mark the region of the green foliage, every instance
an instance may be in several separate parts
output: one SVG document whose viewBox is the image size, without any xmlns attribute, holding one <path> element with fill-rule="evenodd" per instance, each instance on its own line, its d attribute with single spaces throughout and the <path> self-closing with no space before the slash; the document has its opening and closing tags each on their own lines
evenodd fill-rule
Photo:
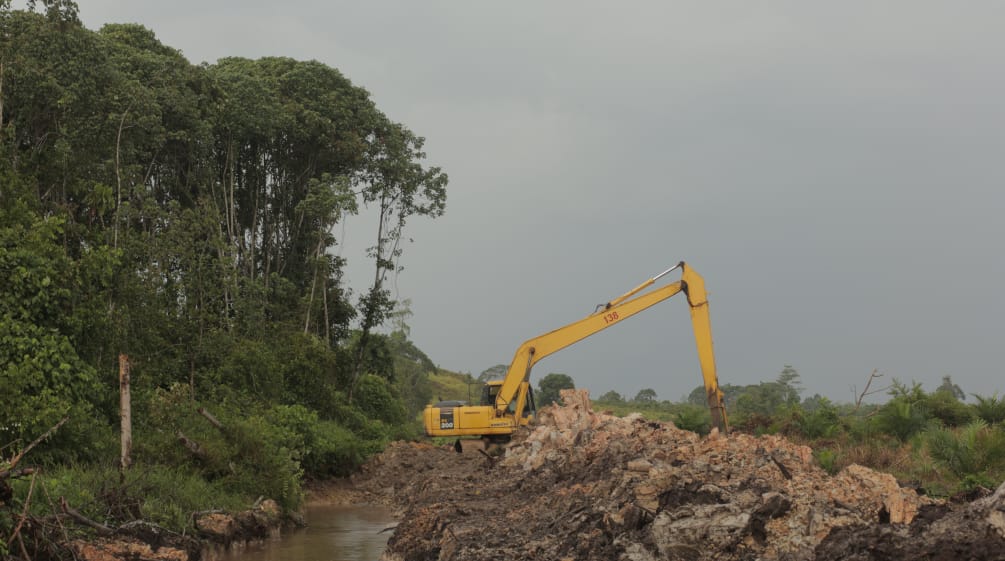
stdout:
<svg viewBox="0 0 1005 561">
<path fill-rule="evenodd" d="M 612 390 L 605 393 L 596 400 L 601 403 L 624 403 L 625 399 L 622 395 L 615 391 Z"/>
<path fill-rule="evenodd" d="M 799 395 L 801 391 L 798 372 L 790 366 L 786 365 L 774 382 L 762 382 L 761 384 L 745 386 L 735 395 L 734 410 L 738 418 L 751 417 L 769 417 L 782 407 L 789 407 L 799 403 Z"/>
<path fill-rule="evenodd" d="M 974 412 L 976 416 L 991 426 L 1005 421 L 1005 398 L 999 398 L 998 393 L 996 392 L 991 396 L 972 395 L 976 401 L 972 406 Z"/>
<path fill-rule="evenodd" d="M 394 360 L 394 388 L 404 402 L 407 418 L 415 418 L 432 399 L 433 388 L 428 376 L 437 369 L 432 361 L 408 339 L 404 331 L 397 330 L 391 333 L 388 341 Z"/>
<path fill-rule="evenodd" d="M 273 402 L 278 401 L 285 386 L 282 377 L 282 371 L 279 358 L 270 344 L 265 342 L 246 339 L 240 339 L 234 342 L 219 370 L 219 382 L 232 388 L 238 388 L 264 401 Z"/>
<path fill-rule="evenodd" d="M 832 475 L 836 475 L 840 469 L 838 466 L 838 453 L 833 450 L 825 448 L 819 448 L 814 450 L 814 456 L 821 468 L 823 469 Z"/>
<path fill-rule="evenodd" d="M 652 403 L 656 402 L 657 398 L 657 394 L 654 389 L 649 388 L 645 388 L 638 391 L 632 401 L 636 403 Z"/>
<path fill-rule="evenodd" d="M 926 396 L 921 404 L 928 416 L 939 421 L 944 425 L 950 427 L 963 426 L 974 420 L 975 414 L 974 409 L 959 401 L 953 393 L 940 390 Z"/>
<path fill-rule="evenodd" d="M 37 500 L 39 496 L 64 497 L 69 505 L 94 520 L 114 526 L 138 518 L 152 522 L 176 532 L 183 532 L 190 528 L 192 512 L 210 509 L 224 509 L 235 511 L 249 508 L 258 495 L 233 494 L 218 482 L 209 482 L 194 470 L 183 466 L 170 466 L 140 463 L 127 470 L 124 481 L 118 469 L 110 465 L 96 464 L 86 466 L 72 465 L 57 466 L 42 473 L 37 482 L 30 512 L 40 517 L 50 514 L 48 501 Z M 14 490 L 20 506 L 27 495 L 29 480 L 15 481 Z"/>
<path fill-rule="evenodd" d="M 963 401 L 966 399 L 966 394 L 959 386 L 953 382 L 951 376 L 947 375 L 942 377 L 942 382 L 935 392 L 936 393 L 943 393 L 956 400 Z"/>
<path fill-rule="evenodd" d="M 368 372 L 390 380 L 394 378 L 395 374 L 394 357 L 391 344 L 388 336 L 372 333 L 365 336 L 362 331 L 354 331 L 348 342 L 348 347 L 357 362 L 356 367 L 362 372 Z"/>
<path fill-rule="evenodd" d="M 481 385 L 469 374 L 451 372 L 442 369 L 438 369 L 427 377 L 431 386 L 431 396 L 433 401 L 456 400 L 475 402 L 479 399 Z M 542 403 L 538 399 L 539 406 Z"/>
<path fill-rule="evenodd" d="M 789 410 L 789 418 L 794 429 L 802 436 L 809 439 L 819 439 L 832 438 L 842 431 L 842 422 L 837 408 L 826 398 L 820 398 L 816 401 L 812 410 L 806 410 L 800 406 L 792 406 Z"/>
<path fill-rule="evenodd" d="M 561 402 L 560 390 L 565 389 L 572 389 L 576 387 L 573 380 L 569 375 L 558 373 L 550 373 L 542 377 L 538 382 L 538 387 L 535 391 L 535 397 L 539 406 L 545 406 Z"/>
<path fill-rule="evenodd" d="M 393 392 L 393 388 L 386 379 L 370 374 L 364 374 L 358 381 L 354 403 L 370 418 L 382 421 L 391 425 L 399 425 L 404 423 L 406 419 L 406 411 L 401 401 Z"/>
<path fill-rule="evenodd" d="M 841 419 L 838 408 L 831 403 L 827 398 L 821 398 L 818 407 L 806 413 L 800 426 L 800 430 L 809 439 L 832 438 L 845 428 Z"/>
<path fill-rule="evenodd" d="M 382 448 L 385 442 L 380 440 L 364 440 L 348 429 L 334 421 L 319 421 L 305 433 L 306 451 L 302 461 L 307 475 L 313 478 L 322 478 L 330 476 L 347 476 L 371 456 Z"/>
<path fill-rule="evenodd" d="M 948 391 L 937 391 L 930 394 L 926 393 L 918 383 L 914 383 L 909 387 L 895 379 L 890 391 L 892 399 L 880 408 L 876 418 L 876 424 L 879 430 L 892 435 L 905 442 L 913 436 L 930 427 L 940 425 L 952 427 L 965 425 L 974 419 L 974 410 L 956 399 L 954 394 Z"/>
<path fill-rule="evenodd" d="M 316 61 L 228 58 L 211 65 L 193 65 L 143 25 L 111 23 L 96 33 L 82 26 L 72 0 L 44 0 L 41 12 L 14 9 L 0 0 L 0 58 L 3 62 L 3 117 L 0 129 L 0 345 L 0 450 L 15 452 L 65 416 L 70 420 L 31 453 L 31 461 L 53 466 L 51 484 L 95 516 L 141 516 L 181 529 L 190 511 L 235 506 L 241 500 L 267 494 L 291 509 L 300 502 L 302 478 L 347 474 L 390 439 L 416 435 L 414 416 L 433 396 L 432 361 L 407 338 L 406 309 L 398 312 L 382 279 L 397 268 L 406 221 L 416 216 L 435 218 L 445 211 L 447 175 L 424 162 L 423 138 L 385 116 L 365 92 L 337 70 Z M 379 209 L 375 247 L 366 257 L 376 268 L 376 283 L 356 293 L 364 296 L 358 310 L 342 273 L 346 265 L 333 231 L 363 203 Z M 132 370 L 135 469 L 124 486 L 113 486 L 105 464 L 117 457 L 117 356 L 128 354 Z M 215 428 L 195 410 L 206 403 L 225 428 Z M 374 331 L 390 319 L 399 330 L 385 336 Z M 180 436 L 199 446 L 194 453 L 180 443 Z M 76 478 L 80 495 L 69 489 Z"/>
<path fill-rule="evenodd" d="M 692 431 L 701 434 L 708 434 L 711 428 L 711 414 L 707 407 L 703 407 L 684 403 L 675 409 L 673 421 L 676 426 L 684 430 Z"/>
<path fill-rule="evenodd" d="M 779 433 L 810 445 L 820 466 L 833 475 L 853 463 L 890 473 L 902 480 L 917 481 L 934 496 L 946 496 L 980 485 L 993 488 L 1005 478 L 1005 430 L 984 420 L 973 420 L 982 416 L 1001 422 L 1000 410 L 1005 410 L 997 394 L 989 398 L 976 396 L 972 405 L 961 403 L 957 392 L 949 391 L 945 379 L 941 388 L 929 394 L 917 383 L 906 384 L 894 379 L 888 401 L 881 405 L 835 403 L 817 394 L 798 403 L 800 388 L 795 370 L 787 367 L 776 381 L 747 386 L 723 386 L 733 430 L 757 434 Z M 609 392 L 595 402 L 595 406 L 621 416 L 638 412 L 648 419 L 673 421 L 678 427 L 702 433 L 708 431 L 709 415 L 703 388 L 699 386 L 681 403 L 659 402 L 654 399 L 616 402 L 617 392 Z"/>
<path fill-rule="evenodd" d="M 314 477 L 348 473 L 384 444 L 391 435 L 384 421 L 372 421 L 361 411 L 343 403 L 343 413 L 359 429 L 372 431 L 366 434 L 357 433 L 337 420 L 321 420 L 317 412 L 301 405 L 276 405 L 264 410 L 254 402 L 240 399 L 219 404 L 212 413 L 223 425 L 222 429 L 216 428 L 197 412 L 198 404 L 191 400 L 189 387 L 177 385 L 169 390 L 158 391 L 150 403 L 150 423 L 143 426 L 137 438 L 136 457 L 144 462 L 187 466 L 229 493 L 242 496 L 270 496 L 287 508 L 295 508 L 302 498 L 301 477 L 305 472 Z M 201 453 L 195 454 L 178 443 L 180 435 L 199 445 Z M 387 384 L 382 379 L 369 375 L 378 384 Z M 385 402 L 384 407 L 392 407 L 394 402 Z"/>
<path fill-rule="evenodd" d="M 937 462 L 963 481 L 965 485 L 979 484 L 988 487 L 995 487 L 1005 475 L 1005 432 L 988 426 L 983 420 L 977 420 L 963 427 L 955 429 L 938 427 L 928 430 L 924 436 L 924 441 L 931 455 Z"/>
<path fill-rule="evenodd" d="M 926 429 L 929 425 L 929 420 L 920 401 L 911 401 L 905 397 L 899 397 L 892 400 L 883 406 L 875 418 L 878 429 L 883 432 L 894 436 L 902 442 L 905 442 L 914 435 Z"/>
<path fill-rule="evenodd" d="M 504 378 L 509 368 L 507 364 L 497 364 L 483 371 L 477 378 L 478 381 L 483 383 L 491 380 L 495 380 Z"/>
<path fill-rule="evenodd" d="M 92 323 L 84 315 L 91 310 L 75 306 L 75 297 L 94 289 L 82 286 L 90 279 L 91 269 L 98 260 L 87 256 L 75 265 L 58 241 L 64 230 L 62 220 L 40 219 L 31 212 L 14 207 L 0 211 L 0 285 L 5 287 L 0 296 L 0 443 L 20 442 L 23 446 L 68 415 L 71 420 L 39 452 L 37 458 L 66 459 L 85 459 L 104 451 L 106 431 L 101 422 L 101 387 L 96 370 L 78 354 L 74 338 L 83 336 L 82 330 Z"/>
</svg>

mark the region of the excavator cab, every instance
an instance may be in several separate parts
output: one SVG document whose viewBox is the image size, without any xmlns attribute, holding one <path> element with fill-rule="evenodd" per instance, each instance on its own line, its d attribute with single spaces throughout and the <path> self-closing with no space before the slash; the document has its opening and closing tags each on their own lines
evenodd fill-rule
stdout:
<svg viewBox="0 0 1005 561">
<path fill-rule="evenodd" d="M 491 381 L 483 385 L 479 405 L 486 406 L 491 406 L 495 404 L 495 401 L 502 383 L 501 381 Z"/>
<path fill-rule="evenodd" d="M 503 382 L 502 380 L 494 380 L 486 383 L 482 388 L 479 405 L 486 406 L 494 406 Z M 532 418 L 536 412 L 536 407 L 532 388 L 528 383 L 526 402 L 521 416 L 525 419 Z M 512 400 L 508 403 L 507 412 L 514 415 L 518 403 L 517 400 Z"/>
</svg>

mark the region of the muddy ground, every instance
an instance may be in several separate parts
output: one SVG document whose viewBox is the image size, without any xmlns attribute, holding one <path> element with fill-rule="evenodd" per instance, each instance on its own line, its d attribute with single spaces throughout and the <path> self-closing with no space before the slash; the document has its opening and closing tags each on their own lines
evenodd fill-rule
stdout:
<svg viewBox="0 0 1005 561">
<path fill-rule="evenodd" d="M 564 395 L 567 406 L 543 410 L 535 427 L 518 435 L 502 454 L 494 458 L 472 448 L 458 454 L 452 447 L 417 443 L 394 443 L 353 479 L 353 493 L 400 509 L 400 521 L 383 556 L 386 561 L 549 560 L 862 560 L 1005 560 L 1005 484 L 992 495 L 965 505 L 949 505 L 900 487 L 892 476 L 853 465 L 833 477 L 815 465 L 811 450 L 776 436 L 720 435 L 701 437 L 667 423 L 653 422 L 634 416 L 623 418 L 592 412 L 586 392 L 575 391 Z"/>
</svg>

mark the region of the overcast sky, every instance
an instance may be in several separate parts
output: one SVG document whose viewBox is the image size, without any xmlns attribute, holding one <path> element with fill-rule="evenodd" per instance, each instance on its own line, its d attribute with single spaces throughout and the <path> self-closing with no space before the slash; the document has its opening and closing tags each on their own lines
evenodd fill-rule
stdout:
<svg viewBox="0 0 1005 561">
<path fill-rule="evenodd" d="M 412 220 L 395 296 L 412 300 L 411 337 L 440 367 L 477 374 L 495 364 L 508 363 L 521 341 L 585 316 L 596 306 L 683 259 L 707 279 L 720 383 L 747 384 L 774 379 L 786 363 L 798 369 L 807 392 L 850 402 L 875 368 L 889 379 L 922 381 L 930 391 L 948 374 L 969 394 L 1003 390 L 1005 183 L 1005 4 L 998 2 L 436 2 L 380 2 L 83 0 L 80 15 L 90 29 L 111 22 L 141 22 L 195 64 L 228 56 L 286 56 L 323 61 L 369 91 L 381 111 L 427 139 L 428 162 L 449 173 L 447 215 L 434 221 Z M 596 396 L 612 388 L 629 397 L 649 387 L 662 399 L 679 399 L 701 382 L 686 304 L 678 297 L 539 363 L 532 381 L 550 372 L 567 373 Z M 345 227 L 343 255 L 351 260 L 350 282 L 359 293 L 372 275 L 363 253 L 375 233 L 359 219 Z"/>
</svg>

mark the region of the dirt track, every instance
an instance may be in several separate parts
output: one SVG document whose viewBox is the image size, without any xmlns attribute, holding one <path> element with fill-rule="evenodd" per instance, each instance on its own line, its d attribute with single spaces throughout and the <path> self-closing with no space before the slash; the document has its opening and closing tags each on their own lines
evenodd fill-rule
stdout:
<svg viewBox="0 0 1005 561">
<path fill-rule="evenodd" d="M 512 559 L 539 560 L 807 560 L 1005 560 L 1005 484 L 987 498 L 955 508 L 900 487 L 891 476 L 853 465 L 832 477 L 815 465 L 810 449 L 775 436 L 715 435 L 703 438 L 669 424 L 593 413 L 584 391 L 565 394 L 566 406 L 544 410 L 535 429 L 517 436 L 502 457 L 490 459 L 480 452 L 412 443 L 396 443 L 367 465 L 355 479 L 356 490 L 401 509 L 402 517 L 383 559 L 408 561 Z"/>
</svg>

